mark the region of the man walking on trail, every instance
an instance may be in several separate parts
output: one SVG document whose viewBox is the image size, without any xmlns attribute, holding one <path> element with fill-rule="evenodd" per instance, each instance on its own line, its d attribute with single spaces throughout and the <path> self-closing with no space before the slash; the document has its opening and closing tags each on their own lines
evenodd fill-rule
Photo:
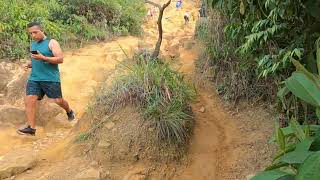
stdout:
<svg viewBox="0 0 320 180">
<path fill-rule="evenodd" d="M 182 0 L 177 0 L 176 5 L 176 9 L 179 10 L 182 8 Z"/>
<path fill-rule="evenodd" d="M 186 25 L 189 21 L 190 20 L 189 13 L 187 10 L 184 15 L 184 20 Z"/>
<path fill-rule="evenodd" d="M 52 100 L 66 111 L 69 121 L 75 120 L 75 114 L 70 108 L 68 102 L 62 98 L 62 93 L 61 89 L 60 76 L 58 65 L 59 64 L 63 63 L 63 54 L 59 44 L 56 40 L 47 38 L 40 24 L 36 22 L 32 22 L 27 25 L 28 32 L 31 36 L 33 40 L 31 47 L 31 56 L 32 60 L 31 63 L 28 63 L 27 68 L 32 68 L 32 71 L 29 77 L 26 89 L 25 108 L 28 124 L 26 128 L 18 129 L 17 133 L 25 135 L 35 135 L 36 130 L 35 127 L 36 106 L 37 100 L 41 100 L 45 95 Z"/>
</svg>

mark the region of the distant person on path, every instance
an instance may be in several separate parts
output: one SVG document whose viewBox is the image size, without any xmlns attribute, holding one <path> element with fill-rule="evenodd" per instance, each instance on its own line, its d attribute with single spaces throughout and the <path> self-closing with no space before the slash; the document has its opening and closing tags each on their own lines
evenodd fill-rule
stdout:
<svg viewBox="0 0 320 180">
<path fill-rule="evenodd" d="M 58 42 L 53 39 L 49 39 L 45 34 L 42 27 L 38 22 L 32 22 L 27 25 L 27 29 L 33 40 L 31 47 L 31 57 L 32 59 L 30 63 L 28 63 L 27 68 L 32 68 L 32 71 L 27 82 L 25 104 L 25 108 L 27 120 L 27 126 L 21 129 L 18 129 L 17 132 L 24 135 L 35 135 L 36 131 L 35 126 L 36 112 L 36 108 L 37 100 L 41 100 L 45 95 L 65 110 L 69 121 L 75 120 L 75 113 L 71 110 L 67 101 L 63 99 L 62 95 L 60 79 L 60 74 L 58 64 L 63 63 L 63 53 Z"/>
<path fill-rule="evenodd" d="M 186 25 L 188 23 L 190 19 L 189 12 L 187 10 L 184 15 L 184 20 Z"/>
<path fill-rule="evenodd" d="M 150 17 L 152 17 L 153 20 L 156 13 L 155 7 L 152 7 L 148 9 L 147 15 Z"/>
<path fill-rule="evenodd" d="M 179 10 L 182 8 L 182 0 L 177 0 L 176 5 L 176 9 Z"/>
</svg>

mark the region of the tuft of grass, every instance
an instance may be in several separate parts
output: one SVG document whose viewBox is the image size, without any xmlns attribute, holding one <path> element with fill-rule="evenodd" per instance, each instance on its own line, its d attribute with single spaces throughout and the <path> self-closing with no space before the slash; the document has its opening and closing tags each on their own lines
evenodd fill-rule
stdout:
<svg viewBox="0 0 320 180">
<path fill-rule="evenodd" d="M 160 61 L 146 60 L 144 56 L 140 56 L 139 60 L 129 69 L 127 73 L 117 78 L 113 83 L 111 87 L 102 88 L 97 94 L 95 105 L 103 113 L 109 114 L 126 105 L 126 104 L 133 103 L 139 106 L 143 112 L 145 121 L 147 125 L 154 128 L 159 139 L 172 143 L 185 143 L 189 136 L 193 118 L 191 109 L 188 104 L 196 95 L 194 87 L 184 81 L 182 75 L 170 69 L 169 65 Z"/>
<path fill-rule="evenodd" d="M 88 133 L 82 133 L 80 134 L 76 137 L 75 142 L 79 143 L 85 141 L 89 139 L 91 135 Z"/>
</svg>

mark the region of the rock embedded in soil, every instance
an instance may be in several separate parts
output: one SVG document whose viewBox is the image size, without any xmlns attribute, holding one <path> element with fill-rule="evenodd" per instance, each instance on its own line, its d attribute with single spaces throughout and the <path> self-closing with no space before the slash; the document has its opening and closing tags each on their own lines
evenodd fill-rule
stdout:
<svg viewBox="0 0 320 180">
<path fill-rule="evenodd" d="M 29 76 L 29 73 L 23 72 L 20 74 L 12 80 L 7 84 L 6 96 L 6 100 L 11 104 L 13 104 L 17 101 L 22 98 L 24 98 L 26 85 L 27 80 Z"/>
<path fill-rule="evenodd" d="M 14 125 L 18 125 L 23 123 L 26 122 L 25 111 L 19 108 L 9 105 L 0 105 L 0 123 L 8 124 L 9 123 Z"/>
<path fill-rule="evenodd" d="M 14 175 L 20 174 L 21 173 L 32 168 L 36 165 L 37 162 L 35 154 L 30 150 L 16 150 L 18 151 L 13 151 L 3 156 L 4 157 L 0 159 L 0 179 L 8 178 Z"/>
<path fill-rule="evenodd" d="M 139 169 L 134 169 L 128 172 L 127 175 L 126 174 L 122 180 L 146 180 L 147 178 L 146 174 L 146 170 L 145 169 L 137 168 Z"/>
<path fill-rule="evenodd" d="M 101 179 L 101 175 L 100 171 L 93 168 L 90 168 L 81 172 L 75 176 L 75 180 L 99 180 Z"/>
<path fill-rule="evenodd" d="M 109 148 L 111 145 L 112 144 L 107 141 L 101 140 L 100 142 L 99 140 L 98 147 L 101 148 Z"/>
<path fill-rule="evenodd" d="M 109 123 L 108 121 L 105 125 L 106 128 L 110 130 L 111 129 L 114 127 L 115 123 L 111 121 Z"/>
<path fill-rule="evenodd" d="M 202 106 L 199 110 L 199 112 L 204 113 L 205 112 L 205 108 Z"/>
</svg>

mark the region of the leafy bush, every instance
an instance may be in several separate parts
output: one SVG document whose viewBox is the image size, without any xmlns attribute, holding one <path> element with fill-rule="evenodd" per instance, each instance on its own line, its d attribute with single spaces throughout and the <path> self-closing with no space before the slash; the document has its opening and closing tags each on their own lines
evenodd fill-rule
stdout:
<svg viewBox="0 0 320 180">
<path fill-rule="evenodd" d="M 258 174 L 252 179 L 306 179 L 311 180 L 320 178 L 319 173 L 320 167 L 319 160 L 320 156 L 319 139 L 320 135 L 319 126 L 313 125 L 306 125 L 312 123 L 319 123 L 320 115 L 319 79 L 320 61 L 319 34 L 320 26 L 320 1 L 312 0 L 301 1 L 297 0 L 242 0 L 238 1 L 234 0 L 207 0 L 206 2 L 214 9 L 219 11 L 226 18 L 224 28 L 226 43 L 232 47 L 234 51 L 228 54 L 226 59 L 231 59 L 235 57 L 242 66 L 255 70 L 254 79 L 263 78 L 271 78 L 274 84 L 278 84 L 278 97 L 281 103 L 282 107 L 281 111 L 285 111 L 286 119 L 293 119 L 288 123 L 290 127 L 282 128 L 277 128 L 275 141 L 279 144 L 279 151 L 274 160 L 274 164 L 266 169 L 265 171 Z"/>
<path fill-rule="evenodd" d="M 307 59 L 310 54 L 314 52 L 313 44 L 319 36 L 319 32 L 320 2 L 312 0 L 303 1 L 295 0 L 264 0 L 252 1 L 254 0 L 244 1 L 208 0 L 207 3 L 220 10 L 228 17 L 228 24 L 225 29 L 226 37 L 235 43 L 238 50 L 238 54 L 245 58 L 255 58 L 259 69 L 259 75 L 263 77 L 270 75 L 276 75 L 279 73 L 289 73 L 293 71 L 293 67 L 290 62 L 290 57 L 302 59 L 304 63 L 308 63 Z"/>
<path fill-rule="evenodd" d="M 294 119 L 292 119 L 289 126 L 285 128 L 277 128 L 273 140 L 278 144 L 280 148 L 278 152 L 275 156 L 273 164 L 267 168 L 262 172 L 258 173 L 252 180 L 275 180 L 279 179 L 316 180 L 320 179 L 320 126 L 314 125 L 309 126 L 307 125 L 302 126 Z"/>
<path fill-rule="evenodd" d="M 21 58 L 28 55 L 28 49 L 30 40 L 26 31 L 26 25 L 32 21 L 37 21 L 42 23 L 48 36 L 56 39 L 66 44 L 72 44 L 71 40 L 76 42 L 106 38 L 110 33 L 121 34 L 129 34 L 127 33 L 138 34 L 140 31 L 141 23 L 145 13 L 144 1 L 140 0 L 96 0 L 92 1 L 86 0 L 51 0 L 47 1 L 29 0 L 16 0 L 10 1 L 4 0 L 0 0 L 0 13 L 1 17 L 0 22 L 0 58 Z"/>
<path fill-rule="evenodd" d="M 204 45 L 203 51 L 200 54 L 200 61 L 197 62 L 197 69 L 205 76 L 216 83 L 218 93 L 223 96 L 224 99 L 236 103 L 241 99 L 248 99 L 268 100 L 272 99 L 274 92 L 274 84 L 270 78 L 262 79 L 258 79 L 256 68 L 253 68 L 253 63 L 246 59 L 239 58 L 234 49 L 236 48 L 235 42 L 236 38 L 229 42 L 226 37 L 224 28 L 228 22 L 222 14 L 216 11 L 211 11 L 209 17 L 200 19 L 196 27 L 196 36 Z"/>
<path fill-rule="evenodd" d="M 194 89 L 189 85 L 185 83 L 182 76 L 176 72 L 172 71 L 167 64 L 156 61 L 149 60 L 142 60 L 142 56 L 138 63 L 128 68 L 128 73 L 118 78 L 117 80 L 113 82 L 112 87 L 103 89 L 99 92 L 94 106 L 101 108 L 103 113 L 110 113 L 127 104 L 128 103 L 134 103 L 141 107 L 145 121 L 148 125 L 154 128 L 158 138 L 169 142 L 180 143 L 185 143 L 190 132 L 190 127 L 192 123 L 192 114 L 188 103 L 195 95 Z"/>
<path fill-rule="evenodd" d="M 254 91 L 269 87 L 265 94 L 272 94 L 265 97 L 274 97 L 276 89 L 280 90 L 283 86 L 284 82 L 292 73 L 295 69 L 291 59 L 298 59 L 301 64 L 311 73 L 318 73 L 316 57 L 318 47 L 315 42 L 319 38 L 320 22 L 320 1 L 310 0 L 305 1 L 291 0 L 261 0 L 255 1 L 251 0 L 245 1 L 243 0 L 239 1 L 233 0 L 229 1 L 223 0 L 208 0 L 204 1 L 211 7 L 211 13 L 219 12 L 224 19 L 224 23 L 216 25 L 214 20 L 209 27 L 222 25 L 223 29 L 223 43 L 215 43 L 224 48 L 221 49 L 212 43 L 210 46 L 214 53 L 210 53 L 215 61 L 213 64 L 218 66 L 229 70 L 233 68 L 230 64 L 235 64 L 239 68 L 233 73 L 240 74 L 246 74 L 249 81 L 248 85 L 254 84 Z M 295 116 L 299 122 L 306 120 L 314 121 L 316 112 L 314 107 L 307 106 L 304 101 L 294 96 L 293 97 L 290 93 L 279 100 L 286 103 L 279 103 L 279 106 L 286 105 L 278 109 L 285 114 L 281 123 L 287 124 L 291 116 Z M 235 94 L 227 84 L 226 92 L 230 94 Z M 210 33 L 216 37 L 220 38 L 222 34 L 219 30 L 220 34 Z M 243 84 L 241 80 L 236 78 L 240 85 Z M 248 86 L 245 90 L 251 92 Z M 219 42 L 211 38 L 210 41 Z"/>
</svg>

